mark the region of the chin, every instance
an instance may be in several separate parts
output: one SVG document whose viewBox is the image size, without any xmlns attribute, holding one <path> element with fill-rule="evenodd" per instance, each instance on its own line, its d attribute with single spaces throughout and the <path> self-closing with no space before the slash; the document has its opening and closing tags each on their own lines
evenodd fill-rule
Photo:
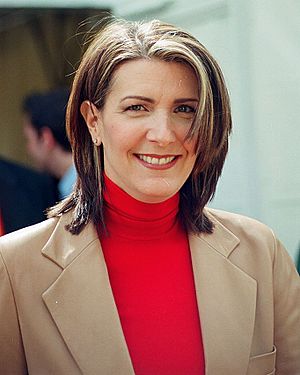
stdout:
<svg viewBox="0 0 300 375">
<path fill-rule="evenodd" d="M 153 187 L 153 189 L 149 189 L 149 188 L 141 190 L 139 196 L 137 199 L 142 201 L 146 203 L 159 203 L 164 201 L 170 198 L 178 192 L 178 190 L 174 189 L 170 189 L 169 185 L 168 187 L 167 187 L 163 189 L 157 189 L 157 187 Z"/>
</svg>

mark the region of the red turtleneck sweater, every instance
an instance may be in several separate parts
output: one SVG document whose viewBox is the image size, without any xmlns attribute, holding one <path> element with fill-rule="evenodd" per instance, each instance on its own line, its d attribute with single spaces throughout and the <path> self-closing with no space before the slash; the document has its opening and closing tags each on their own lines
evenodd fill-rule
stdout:
<svg viewBox="0 0 300 375">
<path fill-rule="evenodd" d="M 100 234 L 100 238 L 112 288 L 122 327 L 136 375 L 204 375 L 204 357 L 199 317 L 196 298 L 191 260 L 187 236 L 178 219 L 179 193 L 163 203 L 153 204 L 143 203 L 131 197 L 105 176 L 105 218 L 109 236 Z"/>
</svg>

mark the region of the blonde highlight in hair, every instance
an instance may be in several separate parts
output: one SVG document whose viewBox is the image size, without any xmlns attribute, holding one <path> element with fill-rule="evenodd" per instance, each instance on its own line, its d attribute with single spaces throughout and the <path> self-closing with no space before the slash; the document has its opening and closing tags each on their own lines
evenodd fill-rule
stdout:
<svg viewBox="0 0 300 375">
<path fill-rule="evenodd" d="M 69 198 L 52 209 L 49 216 L 55 216 L 74 208 L 73 219 L 67 229 L 73 234 L 79 233 L 90 220 L 96 225 L 105 226 L 103 214 L 102 177 L 104 167 L 102 146 L 96 148 L 96 152 L 84 120 L 80 112 L 80 104 L 87 99 L 99 109 L 103 107 L 113 79 L 115 70 L 120 64 L 139 59 L 158 59 L 162 61 L 182 63 L 192 68 L 197 78 L 200 101 L 191 127 L 187 135 L 187 139 L 196 139 L 196 162 L 192 172 L 180 191 L 180 215 L 187 230 L 197 233 L 213 231 L 212 224 L 203 211 L 206 204 L 214 195 L 217 182 L 221 174 L 228 148 L 228 138 L 231 131 L 231 118 L 229 98 L 223 75 L 216 61 L 202 44 L 190 34 L 172 25 L 156 20 L 148 22 L 131 22 L 112 18 L 93 38 L 83 57 L 75 76 L 68 105 L 66 122 L 68 135 L 73 149 L 75 165 L 78 173 L 78 180 L 73 193 Z"/>
</svg>

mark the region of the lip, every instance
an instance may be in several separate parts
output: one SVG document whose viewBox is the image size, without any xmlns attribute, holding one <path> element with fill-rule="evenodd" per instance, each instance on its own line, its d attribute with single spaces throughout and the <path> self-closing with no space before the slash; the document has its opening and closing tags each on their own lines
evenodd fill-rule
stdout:
<svg viewBox="0 0 300 375">
<path fill-rule="evenodd" d="M 165 155 L 149 154 L 134 154 L 139 163 L 146 167 L 146 168 L 158 170 L 163 170 L 171 168 L 176 164 L 180 156 L 178 155 L 173 155 L 169 154 Z M 156 160 L 151 160 L 155 162 L 154 163 L 150 163 L 145 160 L 143 160 L 147 158 L 155 159 Z M 161 160 L 164 159 L 164 164 L 159 164 L 159 160 Z M 170 161 L 165 163 L 166 159 L 171 159 Z"/>
</svg>

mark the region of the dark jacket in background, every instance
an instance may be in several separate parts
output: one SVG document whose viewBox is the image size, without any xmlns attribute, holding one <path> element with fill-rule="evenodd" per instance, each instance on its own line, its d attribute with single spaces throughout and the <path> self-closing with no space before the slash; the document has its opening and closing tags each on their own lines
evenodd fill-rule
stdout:
<svg viewBox="0 0 300 375">
<path fill-rule="evenodd" d="M 45 209 L 55 204 L 57 200 L 57 190 L 55 181 L 47 175 L 37 172 L 26 167 L 4 159 L 0 158 L 0 208 L 2 219 L 4 224 L 5 234 L 21 228 L 41 221 L 45 219 Z"/>
</svg>

